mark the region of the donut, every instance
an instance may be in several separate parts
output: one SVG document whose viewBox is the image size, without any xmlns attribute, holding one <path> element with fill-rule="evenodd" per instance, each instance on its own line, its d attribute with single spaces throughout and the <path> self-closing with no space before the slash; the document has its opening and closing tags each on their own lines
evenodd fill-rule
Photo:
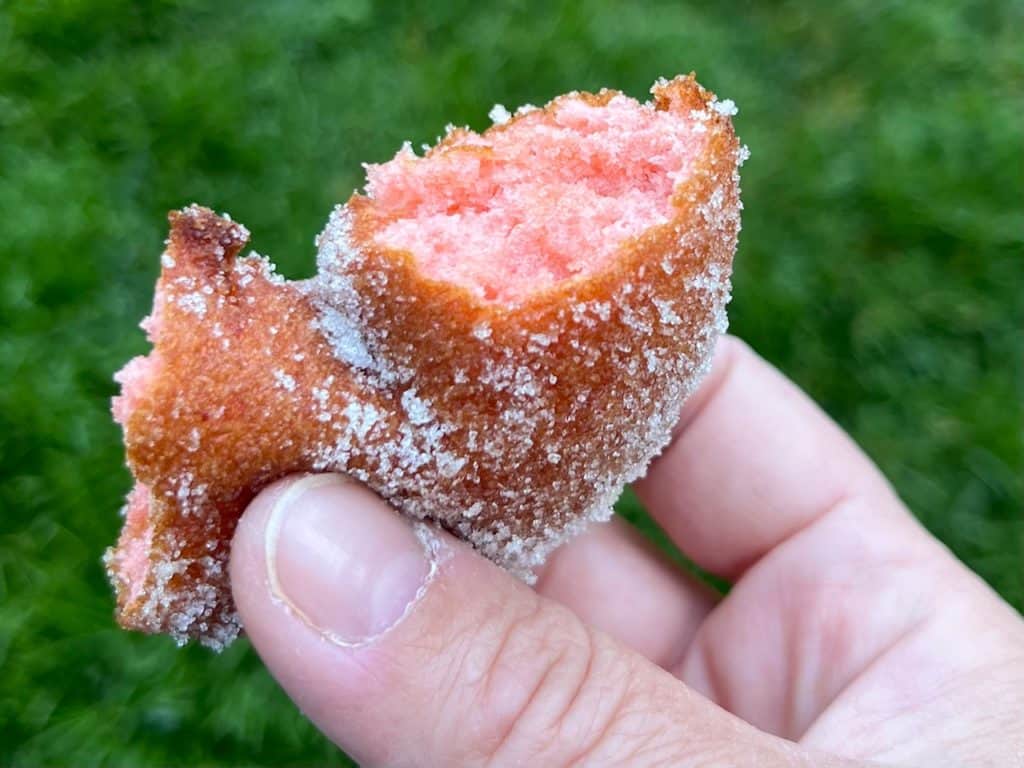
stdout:
<svg viewBox="0 0 1024 768">
<path fill-rule="evenodd" d="M 735 106 L 700 87 L 692 75 L 657 81 L 647 104 L 612 90 L 561 95 L 542 108 L 494 109 L 486 132 L 449 127 L 444 138 L 418 156 L 407 143 L 390 162 L 367 166 L 367 186 L 333 211 L 317 242 L 317 275 L 288 282 L 259 254 L 240 255 L 250 236 L 244 226 L 195 204 L 172 213 L 151 315 L 141 323 L 153 346 L 149 356 L 134 358 L 115 377 L 122 387 L 111 408 L 123 430 L 127 464 L 134 479 L 119 540 L 105 555 L 121 626 L 221 649 L 241 630 L 226 569 L 234 528 L 245 507 L 264 486 L 292 472 L 341 472 L 367 485 L 399 511 L 448 530 L 527 582 L 548 553 L 592 522 L 608 519 L 622 486 L 636 479 L 669 441 L 680 407 L 709 367 L 715 341 L 725 329 L 732 260 L 740 227 L 739 168 L 747 154 L 731 128 Z"/>
</svg>

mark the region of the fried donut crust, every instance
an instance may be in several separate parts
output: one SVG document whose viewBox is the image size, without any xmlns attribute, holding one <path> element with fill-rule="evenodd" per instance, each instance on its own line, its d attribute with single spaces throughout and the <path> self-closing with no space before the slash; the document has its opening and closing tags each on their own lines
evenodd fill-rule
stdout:
<svg viewBox="0 0 1024 768">
<path fill-rule="evenodd" d="M 249 237 L 245 227 L 196 204 L 172 214 L 152 316 L 143 322 L 154 345 L 150 356 L 133 360 L 118 376 L 124 387 L 113 407 L 123 427 L 128 465 L 135 479 L 121 537 L 104 558 L 117 595 L 117 617 L 122 626 L 222 648 L 240 632 L 227 572 L 231 537 L 245 507 L 266 484 L 291 473 L 337 471 L 359 479 L 408 516 L 434 521 L 526 580 L 552 549 L 592 521 L 607 519 L 623 485 L 637 478 L 667 443 L 680 407 L 709 366 L 715 341 L 725 328 L 731 266 L 740 224 L 738 166 L 745 157 L 731 126 L 730 112 L 690 76 L 655 84 L 653 107 L 696 116 L 706 124 L 707 142 L 693 172 L 673 193 L 672 220 L 622 244 L 611 261 L 593 273 L 567 279 L 511 305 L 484 301 L 463 287 L 421 274 L 411 253 L 378 246 L 372 235 L 383 223 L 371 199 L 358 194 L 334 210 L 318 242 L 318 275 L 310 280 L 285 282 L 261 256 L 239 256 Z M 615 91 L 556 98 L 580 100 L 601 107 Z"/>
</svg>

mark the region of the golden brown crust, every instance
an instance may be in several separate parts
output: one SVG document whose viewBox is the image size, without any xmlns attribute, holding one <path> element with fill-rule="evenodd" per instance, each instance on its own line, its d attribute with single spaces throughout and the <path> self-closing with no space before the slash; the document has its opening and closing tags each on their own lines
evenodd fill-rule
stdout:
<svg viewBox="0 0 1024 768">
<path fill-rule="evenodd" d="M 158 289 L 152 370 L 124 424 L 128 461 L 136 480 L 150 490 L 148 517 L 153 533 L 142 589 L 132 589 L 125 576 L 130 525 L 108 560 L 118 593 L 118 618 L 124 626 L 200 639 L 219 647 L 238 631 L 225 568 L 231 536 L 241 511 L 259 489 L 280 476 L 301 471 L 342 470 L 363 481 L 407 514 L 436 520 L 506 567 L 526 576 L 551 548 L 587 520 L 604 518 L 623 483 L 634 480 L 665 443 L 679 406 L 702 374 L 724 324 L 731 263 L 739 227 L 738 145 L 729 120 L 690 75 L 653 88 L 655 108 L 700 112 L 708 132 L 707 151 L 673 199 L 677 217 L 624 245 L 608 266 L 589 276 L 563 281 L 515 306 L 484 302 L 462 287 L 425 277 L 409 254 L 376 246 L 372 236 L 380 224 L 372 201 L 357 194 L 334 214 L 318 241 L 320 274 L 310 282 L 284 283 L 258 258 L 236 259 L 248 236 L 243 227 L 196 206 L 171 214 L 171 232 Z M 563 95 L 601 105 L 615 93 Z"/>
</svg>

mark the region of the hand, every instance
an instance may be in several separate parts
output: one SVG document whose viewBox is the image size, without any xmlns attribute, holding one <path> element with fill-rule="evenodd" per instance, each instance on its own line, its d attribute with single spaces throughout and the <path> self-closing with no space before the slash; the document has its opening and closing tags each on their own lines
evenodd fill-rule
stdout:
<svg viewBox="0 0 1024 768">
<path fill-rule="evenodd" d="M 723 599 L 666 561 L 621 520 L 595 527 L 557 552 L 531 590 L 447 535 L 401 518 L 366 489 L 331 475 L 282 481 L 261 494 L 243 517 L 235 537 L 231 573 L 235 598 L 252 643 L 285 690 L 327 735 L 356 759 L 372 765 L 431 766 L 495 765 L 846 766 L 868 761 L 921 766 L 1024 766 L 1024 621 L 918 525 L 870 461 L 805 395 L 739 341 L 723 339 L 712 374 L 684 409 L 674 441 L 636 489 L 650 512 L 689 558 L 736 584 Z"/>
</svg>

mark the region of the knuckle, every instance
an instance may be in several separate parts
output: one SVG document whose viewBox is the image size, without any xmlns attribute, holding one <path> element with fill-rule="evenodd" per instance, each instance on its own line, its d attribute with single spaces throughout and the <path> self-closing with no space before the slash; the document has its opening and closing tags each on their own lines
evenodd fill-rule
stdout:
<svg viewBox="0 0 1024 768">
<path fill-rule="evenodd" d="M 629 686 L 629 665 L 611 641 L 595 633 L 562 607 L 540 600 L 530 609 L 505 619 L 488 639 L 489 654 L 470 698 L 480 727 L 472 761 L 491 766 L 524 761 L 551 766 L 576 762 L 607 735 L 621 708 Z"/>
</svg>

